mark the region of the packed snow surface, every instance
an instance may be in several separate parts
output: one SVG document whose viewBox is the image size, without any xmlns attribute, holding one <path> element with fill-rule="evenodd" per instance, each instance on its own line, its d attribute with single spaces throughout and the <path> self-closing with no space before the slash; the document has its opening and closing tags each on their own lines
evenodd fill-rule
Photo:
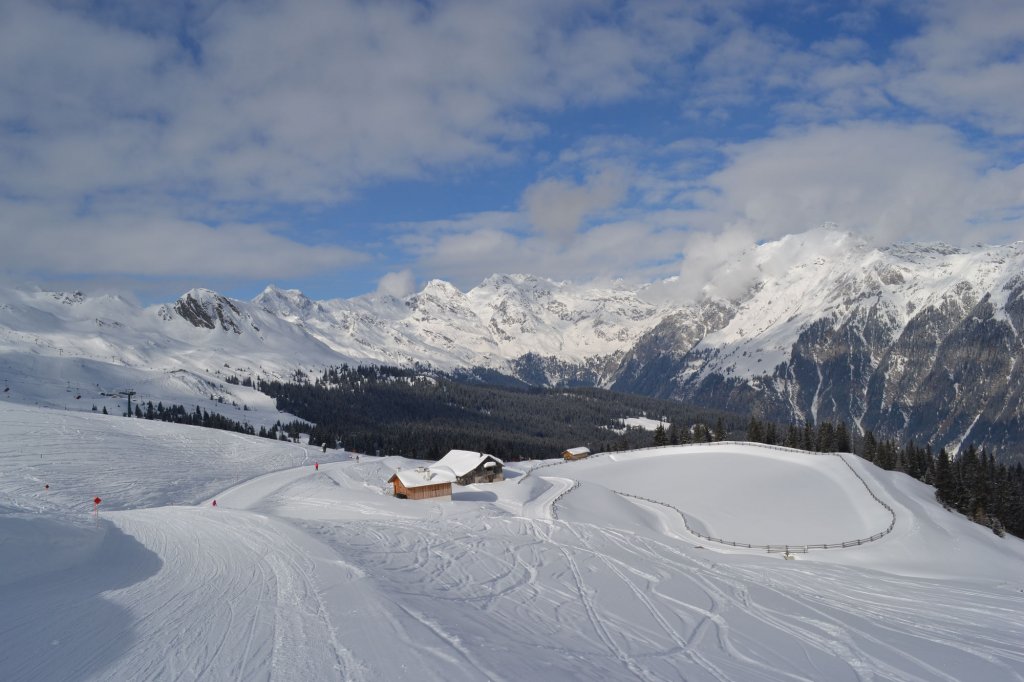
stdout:
<svg viewBox="0 0 1024 682">
<path fill-rule="evenodd" d="M 801 454 L 733 444 L 682 447 L 595 456 L 584 461 L 508 464 L 505 483 L 454 487 L 451 501 L 406 501 L 386 495 L 385 481 L 396 471 L 424 465 L 409 459 L 360 457 L 196 428 L 6 404 L 0 406 L 0 674 L 4 681 L 74 679 L 619 680 L 1017 680 L 1024 678 L 1024 541 L 1000 538 L 935 504 L 929 488 L 900 474 L 884 472 L 854 457 Z M 707 528 L 755 542 L 826 542 L 875 533 L 893 518 L 867 493 L 866 483 L 897 517 L 892 532 L 865 546 L 800 554 L 798 560 L 703 542 L 687 531 L 677 510 L 619 495 L 613 489 L 669 504 Z M 103 497 L 98 514 L 92 512 L 93 496 Z"/>
</svg>

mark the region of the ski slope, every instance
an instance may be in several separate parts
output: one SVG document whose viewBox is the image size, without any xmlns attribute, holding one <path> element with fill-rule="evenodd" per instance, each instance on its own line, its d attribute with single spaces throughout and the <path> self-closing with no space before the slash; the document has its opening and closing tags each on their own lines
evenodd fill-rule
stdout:
<svg viewBox="0 0 1024 682">
<path fill-rule="evenodd" d="M 864 486 L 835 458 L 770 452 L 753 446 L 725 445 L 620 453 L 541 468 L 530 462 L 498 484 L 456 487 L 451 501 L 404 501 L 385 495 L 383 484 L 395 469 L 418 464 L 401 458 L 330 458 L 301 446 L 189 427 L 0 404 L 0 680 L 156 679 L 535 680 L 1024 680 L 1024 541 L 999 538 L 936 505 L 923 485 L 849 456 L 850 463 L 897 516 L 892 533 L 866 546 L 801 554 L 798 560 L 706 543 L 689 534 L 676 511 L 620 496 L 613 489 L 670 502 L 706 528 L 769 543 L 785 532 L 798 539 L 873 532 L 890 518 L 863 506 Z M 104 498 L 98 516 L 89 511 L 94 494 Z"/>
</svg>

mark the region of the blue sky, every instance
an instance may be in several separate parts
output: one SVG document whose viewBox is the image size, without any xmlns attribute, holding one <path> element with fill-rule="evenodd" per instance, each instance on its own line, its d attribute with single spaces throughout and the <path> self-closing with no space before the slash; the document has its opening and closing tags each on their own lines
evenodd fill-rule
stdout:
<svg viewBox="0 0 1024 682">
<path fill-rule="evenodd" d="M 3 0 L 0 10 L 0 263 L 10 282 L 130 291 L 145 301 L 167 300 L 196 285 L 249 299 L 270 282 L 320 298 L 348 297 L 380 290 L 403 295 L 438 277 L 467 289 L 494 272 L 524 272 L 561 279 L 642 282 L 679 275 L 683 297 L 721 263 L 751 244 L 832 222 L 877 244 L 903 240 L 999 243 L 1021 239 L 1024 208 L 1024 5 L 1016 1 L 716 2 L 576 0 L 352 2 L 341 0 L 152 2 Z"/>
</svg>

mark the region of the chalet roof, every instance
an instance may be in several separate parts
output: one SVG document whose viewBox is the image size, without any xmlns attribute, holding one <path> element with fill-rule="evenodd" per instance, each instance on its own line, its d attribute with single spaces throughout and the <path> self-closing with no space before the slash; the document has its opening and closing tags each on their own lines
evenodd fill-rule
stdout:
<svg viewBox="0 0 1024 682">
<path fill-rule="evenodd" d="M 450 483 L 454 481 L 455 477 L 450 471 L 440 470 L 436 470 L 432 468 L 421 467 L 414 469 L 405 469 L 396 471 L 388 481 L 390 483 L 396 478 L 407 488 L 413 488 L 444 483 Z"/>
<path fill-rule="evenodd" d="M 489 461 L 495 462 L 500 465 L 502 461 L 492 455 L 476 452 L 461 450 L 451 450 L 442 458 L 430 467 L 431 470 L 440 471 L 450 470 L 456 476 L 463 476 L 474 470 L 482 463 Z"/>
<path fill-rule="evenodd" d="M 590 452 L 589 448 L 585 447 L 574 447 L 576 448 L 571 448 L 564 451 L 574 455 L 589 454 Z"/>
</svg>

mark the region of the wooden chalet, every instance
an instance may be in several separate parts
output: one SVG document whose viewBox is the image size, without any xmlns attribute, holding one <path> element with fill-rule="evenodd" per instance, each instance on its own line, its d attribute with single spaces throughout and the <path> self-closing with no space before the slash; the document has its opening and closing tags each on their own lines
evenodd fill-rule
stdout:
<svg viewBox="0 0 1024 682">
<path fill-rule="evenodd" d="M 401 470 L 394 473 L 388 481 L 393 487 L 395 497 L 406 499 L 451 498 L 452 492 L 452 477 L 438 472 L 432 472 L 426 467 L 422 468 Z"/>
<path fill-rule="evenodd" d="M 429 468 L 433 471 L 453 477 L 455 482 L 461 485 L 480 483 L 495 482 L 504 480 L 503 469 L 503 461 L 489 454 L 460 450 L 452 450 Z"/>
<path fill-rule="evenodd" d="M 562 452 L 563 459 L 567 461 L 583 459 L 591 455 L 591 451 L 585 447 L 574 447 L 566 450 Z"/>
</svg>

